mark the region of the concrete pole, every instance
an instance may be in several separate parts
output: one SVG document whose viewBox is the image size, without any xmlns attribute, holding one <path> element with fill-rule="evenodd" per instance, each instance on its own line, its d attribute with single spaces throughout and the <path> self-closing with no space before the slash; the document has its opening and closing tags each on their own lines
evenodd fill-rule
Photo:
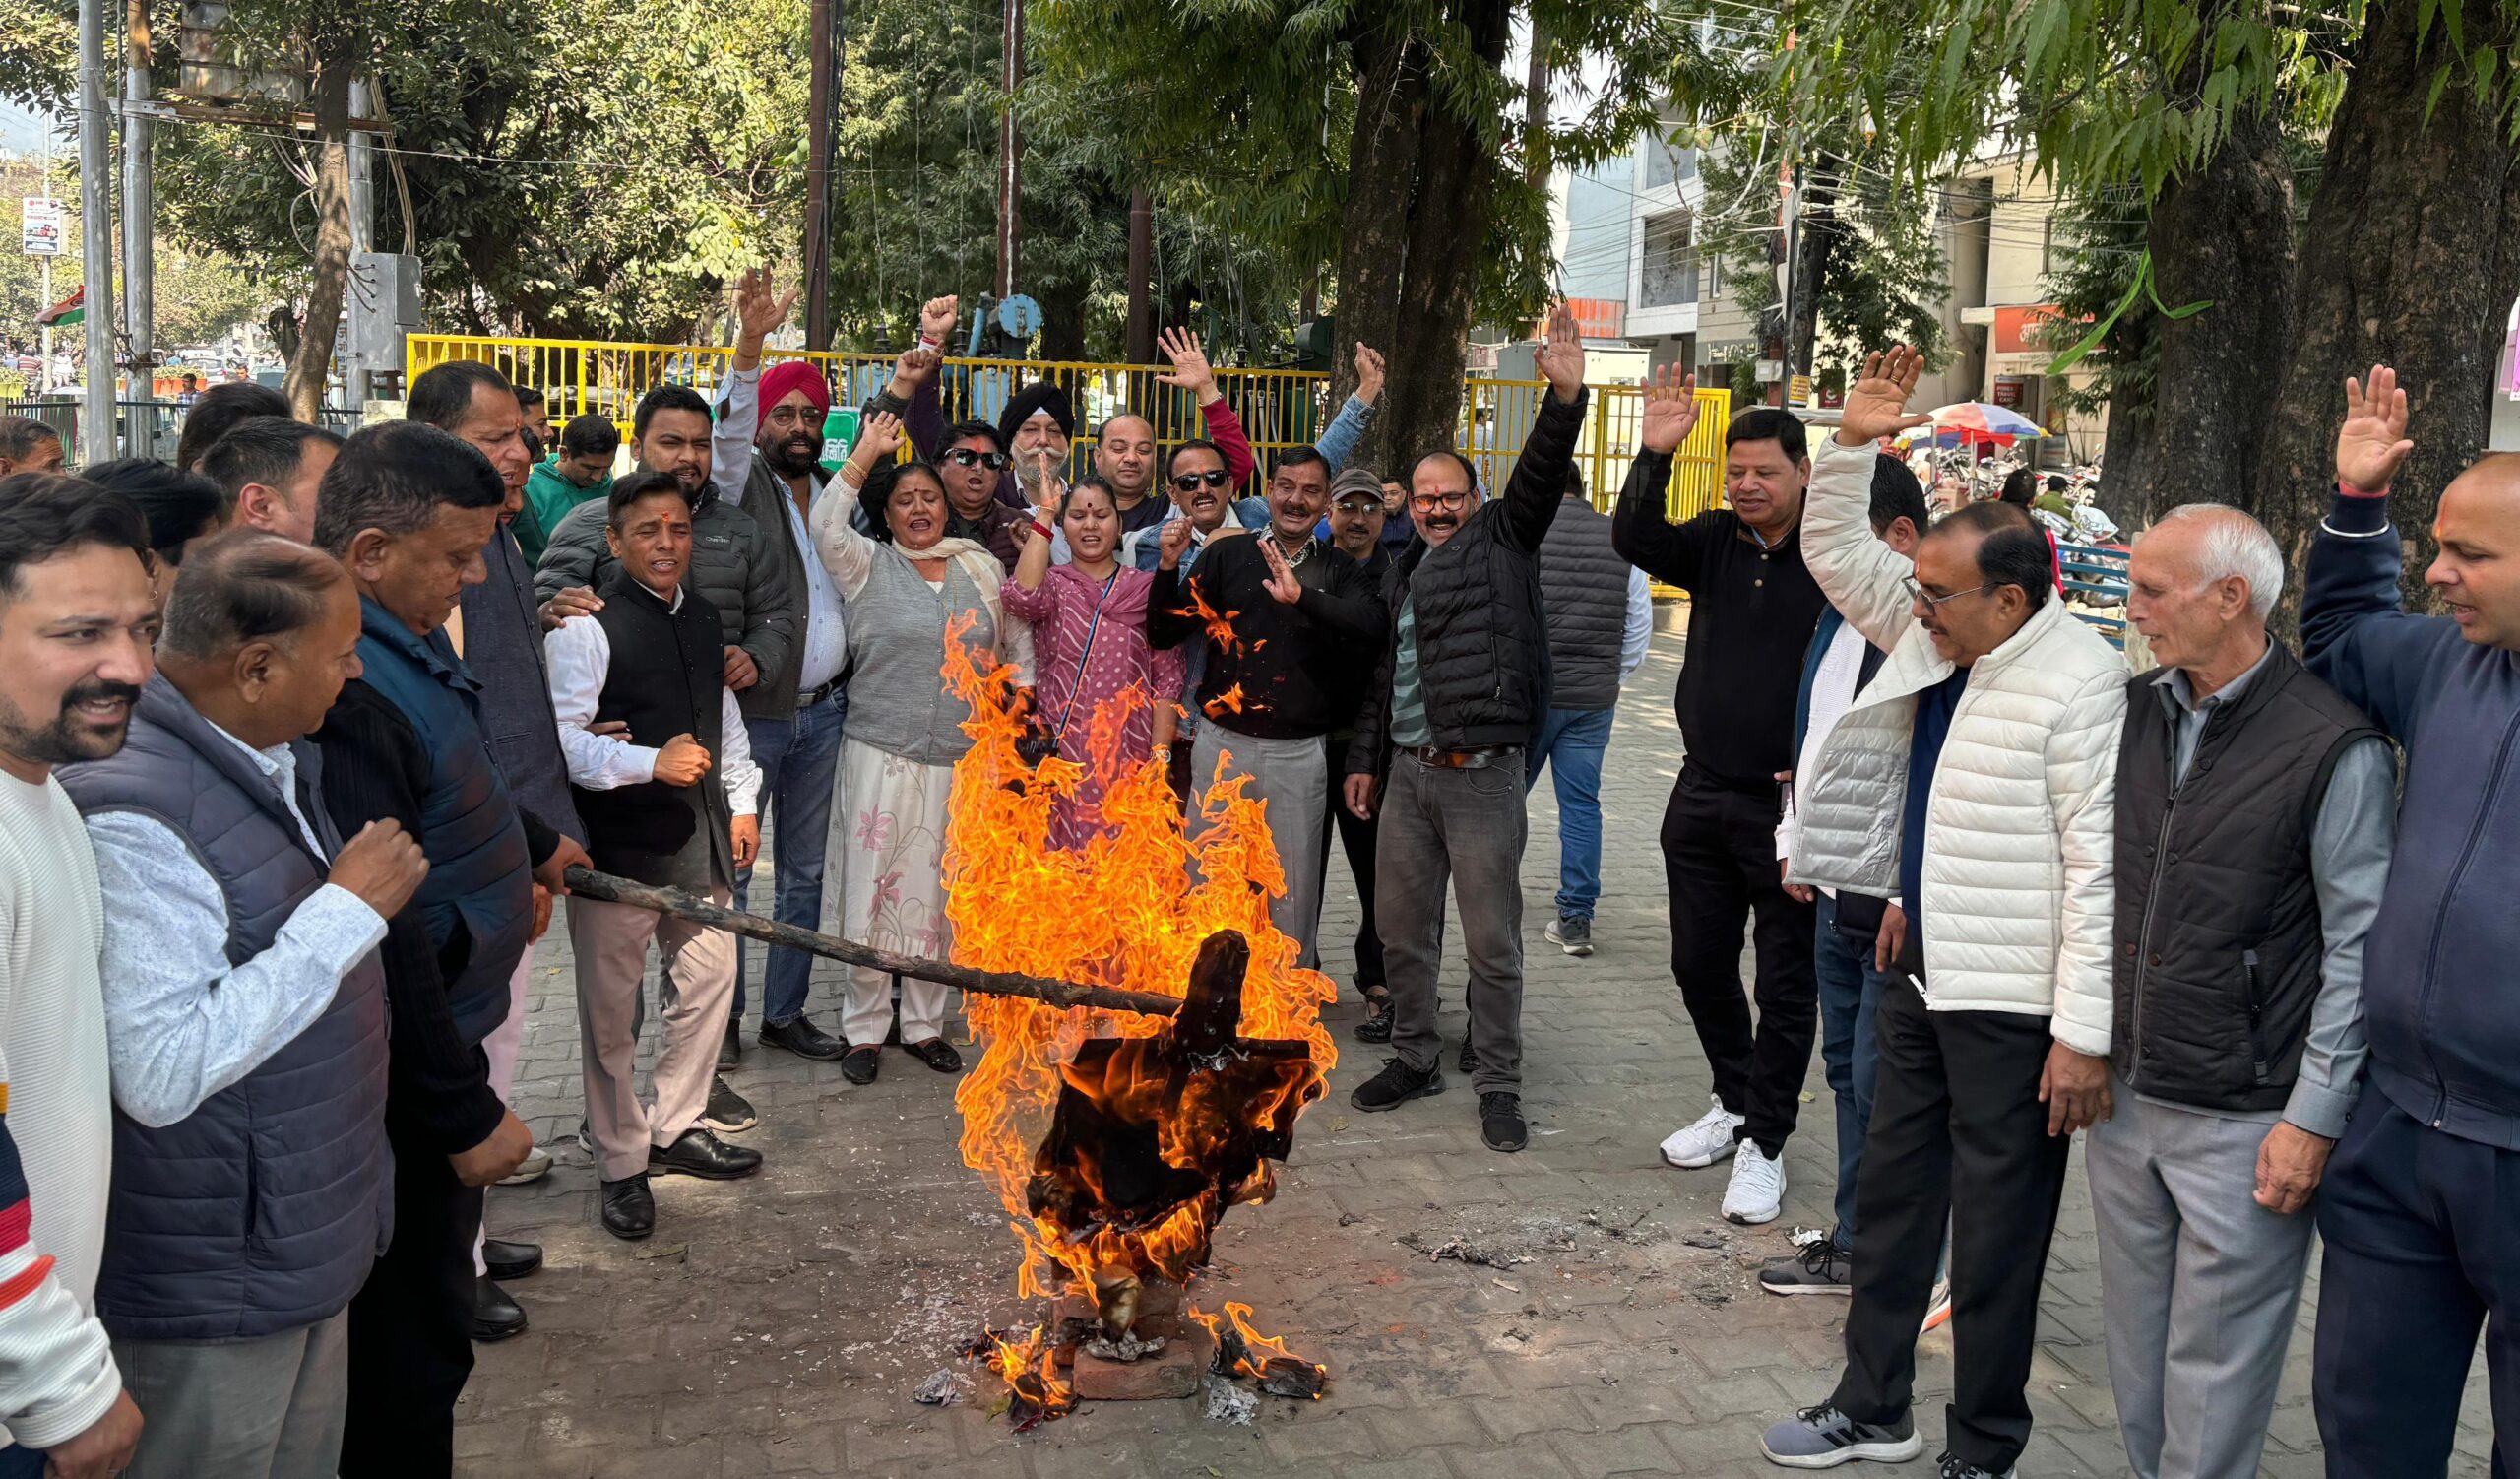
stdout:
<svg viewBox="0 0 2520 1479">
<path fill-rule="evenodd" d="M 374 251 L 374 173 L 376 155 L 374 135 L 355 130 L 348 135 L 348 205 L 353 264 L 358 253 Z M 349 323 L 348 348 L 340 367 L 346 405 L 353 410 L 361 408 L 368 397 L 370 372 L 386 367 L 368 364 L 361 349 L 360 326 L 366 316 L 358 307 L 358 289 L 354 269 L 346 303 L 346 318 Z M 349 113 L 353 120 L 373 117 L 372 96 L 366 81 L 353 79 L 349 92 Z"/>
<path fill-rule="evenodd" d="M 112 166 L 102 0 L 80 0 L 78 19 L 80 93 L 79 127 L 85 300 L 86 390 L 82 444 L 83 465 L 105 462 L 116 456 L 112 273 L 112 219 L 107 187 Z"/>
<path fill-rule="evenodd" d="M 1025 0 L 1003 0 L 1002 25 L 1002 104 L 1000 150 L 997 261 L 993 294 L 1002 301 L 1015 291 L 1020 244 L 1021 135 L 1014 107 L 1023 72 L 1023 36 Z"/>
<path fill-rule="evenodd" d="M 150 396 L 149 371 L 154 364 L 154 126 L 144 111 L 154 93 L 150 71 L 151 39 L 147 0 L 127 0 L 125 61 L 123 96 L 126 101 L 143 105 L 123 112 L 123 284 L 126 344 L 134 376 L 134 400 Z"/>
</svg>

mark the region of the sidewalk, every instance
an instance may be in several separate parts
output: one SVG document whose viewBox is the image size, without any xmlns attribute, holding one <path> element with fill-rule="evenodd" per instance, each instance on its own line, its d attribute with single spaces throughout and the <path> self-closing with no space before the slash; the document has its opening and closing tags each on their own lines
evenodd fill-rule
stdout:
<svg viewBox="0 0 2520 1479">
<path fill-rule="evenodd" d="M 1383 1057 L 1347 1036 L 1354 996 L 1332 1010 L 1342 1055 L 1330 1098 L 1305 1116 L 1274 1204 L 1233 1209 L 1220 1229 L 1208 1301 L 1247 1300 L 1261 1327 L 1333 1370 L 1327 1398 L 1303 1404 L 1266 1397 L 1253 1427 L 1212 1423 L 1198 1401 L 1094 1405 L 1020 1438 L 988 1410 L 998 1385 L 976 1373 L 972 1402 L 930 1410 L 911 1396 L 978 1328 L 1028 1314 L 1012 1297 L 1016 1247 L 993 1200 L 958 1158 L 951 1084 L 895 1051 L 871 1088 L 751 1043 L 733 1084 L 759 1107 L 763 1175 L 734 1185 L 661 1178 L 656 1236 L 630 1246 L 599 1230 L 594 1173 L 572 1141 L 543 1184 L 490 1193 L 490 1231 L 544 1242 L 547 1267 L 509 1288 L 531 1314 L 527 1335 L 481 1350 L 457 1433 L 460 1473 L 484 1476 L 736 1476 L 788 1472 L 940 1479 L 1227 1479 L 1296 1471 L 1338 1479 L 1590 1479 L 1616 1474 L 1777 1475 L 1755 1447 L 1764 1424 L 1825 1396 L 1836 1379 L 1843 1301 L 1763 1296 L 1754 1269 L 1830 1212 L 1834 1124 L 1815 1055 L 1801 1129 L 1789 1148 L 1785 1217 L 1759 1230 L 1721 1221 L 1724 1169 L 1677 1173 L 1658 1161 L 1658 1139 L 1705 1109 L 1706 1069 L 1670 979 L 1658 820 L 1680 758 L 1669 703 L 1681 638 L 1664 633 L 1628 689 L 1604 780 L 1607 838 L 1596 957 L 1572 961 L 1539 937 L 1555 884 L 1554 804 L 1539 787 L 1526 865 L 1528 1152 L 1500 1157 L 1481 1148 L 1467 1083 L 1381 1117 L 1351 1112 L 1346 1095 Z M 2020 1468 L 2028 1476 L 2123 1473 L 2107 1380 L 2089 1195 L 2077 1164 L 2053 1252 L 2031 1400 L 2040 1424 Z M 582 1112 L 567 935 L 557 929 L 541 942 L 520 1070 L 519 1111 L 545 1141 L 574 1132 Z M 2312 1309 L 2305 1304 L 2267 1451 L 2267 1474 L 2311 1479 L 2322 1472 L 2307 1384 Z M 1920 1424 L 1935 1453 L 1951 1364 L 1947 1331 L 1921 1342 Z M 1322 936 L 1344 989 L 1355 915 L 1343 862 L 1334 862 Z M 2479 1359 L 2453 1473 L 2485 1473 L 2490 1443 Z M 818 970 L 812 1015 L 836 1031 L 829 964 Z M 1446 992 L 1447 1064 L 1462 1026 L 1456 987 Z"/>
</svg>

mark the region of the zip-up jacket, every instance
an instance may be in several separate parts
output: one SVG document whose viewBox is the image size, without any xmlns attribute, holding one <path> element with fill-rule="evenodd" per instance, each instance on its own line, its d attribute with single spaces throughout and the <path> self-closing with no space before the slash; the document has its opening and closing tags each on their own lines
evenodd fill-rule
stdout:
<svg viewBox="0 0 2520 1479">
<path fill-rule="evenodd" d="M 2520 653 L 2467 642 L 2450 620 L 2403 612 L 2400 607 L 2401 543 L 2382 498 L 2341 492 L 2308 550 L 2301 628 L 2307 665 L 2405 747 L 2406 765 L 2398 843 L 2383 899 L 2365 943 L 2364 995 L 2371 1083 L 2409 1115 L 2437 1129 L 2501 1148 L 2520 1149 L 2520 1017 L 2509 983 L 2520 951 L 2520 891 L 2512 886 L 2511 860 L 2520 856 Z"/>
</svg>

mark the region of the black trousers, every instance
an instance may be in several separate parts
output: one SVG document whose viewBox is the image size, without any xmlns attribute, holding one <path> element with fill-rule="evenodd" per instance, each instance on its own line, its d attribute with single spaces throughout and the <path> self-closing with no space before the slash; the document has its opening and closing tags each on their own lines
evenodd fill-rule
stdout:
<svg viewBox="0 0 2520 1479">
<path fill-rule="evenodd" d="M 450 1475 L 454 1411 L 474 1363 L 469 1324 L 474 1302 L 473 1244 L 482 1219 L 483 1190 L 460 1185 L 444 1153 L 413 1134 L 399 1133 L 389 1113 L 388 1130 L 395 1157 L 395 1227 L 390 1245 L 351 1303 L 347 1342 L 347 1394 L 341 1472 L 346 1475 Z"/>
<path fill-rule="evenodd" d="M 1323 822 L 1325 833 L 1334 825 L 1353 873 L 1360 905 L 1360 924 L 1354 940 L 1355 982 L 1359 989 L 1386 985 L 1383 947 L 1376 926 L 1374 873 L 1379 811 L 1374 818 L 1359 818 L 1347 808 L 1344 798 L 1344 776 L 1332 774 L 1329 801 L 1330 815 Z M 1326 882 L 1328 851 L 1326 844 L 1315 851 L 1320 861 L 1321 882 Z M 1316 898 L 1324 892 L 1317 883 Z"/>
<path fill-rule="evenodd" d="M 1715 1091 L 1728 1111 L 1747 1119 L 1739 1137 L 1755 1139 L 1767 1155 L 1778 1155 L 1795 1128 L 1817 1031 L 1818 992 L 1814 963 L 1815 906 L 1795 901 L 1784 891 L 1775 848 L 1779 809 L 1772 792 L 1748 793 L 1724 787 L 1684 764 L 1668 804 L 1661 831 L 1670 902 L 1672 971 L 1712 1070 Z M 1755 1024 L 1740 977 L 1739 956 L 1753 911 L 1756 918 Z"/>
<path fill-rule="evenodd" d="M 1896 975 L 1884 987 L 1874 1025 L 1877 1060 L 1874 1100 L 1857 1192 L 1857 1221 L 1863 1237 L 1845 1332 L 1848 1365 L 1833 1400 L 1849 1416 L 1864 1422 L 1893 1422 L 1911 1407 L 1917 1335 L 1926 1312 L 1946 1225 L 1950 1225 L 1955 1391 L 1946 1413 L 1946 1450 L 1990 1474 L 2011 1470 L 2033 1427 L 2025 1392 L 2034 1351 L 2039 1302 L 2068 1162 L 2070 1136 L 2050 1136 L 2039 1087 L 2051 1040 L 2048 1018 L 1992 1011 L 1929 1011 L 1915 987 Z"/>
</svg>

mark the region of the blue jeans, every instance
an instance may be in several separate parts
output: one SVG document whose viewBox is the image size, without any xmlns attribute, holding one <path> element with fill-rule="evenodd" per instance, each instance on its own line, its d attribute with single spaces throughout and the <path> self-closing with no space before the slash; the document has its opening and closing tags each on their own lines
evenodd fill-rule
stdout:
<svg viewBox="0 0 2520 1479">
<path fill-rule="evenodd" d="M 1592 919 L 1600 894 L 1602 827 L 1599 792 L 1604 759 L 1611 732 L 1614 710 L 1572 710 L 1551 708 L 1527 765 L 1526 792 L 1535 785 L 1544 764 L 1550 770 L 1559 810 L 1561 885 L 1554 902 L 1560 918 Z"/>
<path fill-rule="evenodd" d="M 1857 1184 L 1873 1104 L 1876 1063 L 1874 1021 L 1885 978 L 1872 966 L 1871 953 L 1841 936 L 1836 929 L 1837 899 L 1823 892 L 1817 899 L 1814 964 L 1818 987 L 1823 1070 L 1835 1100 L 1838 1160 L 1833 1240 L 1841 1249 L 1854 1249 Z"/>
<path fill-rule="evenodd" d="M 829 826 L 848 704 L 845 688 L 789 719 L 746 720 L 754 760 L 763 772 L 762 811 L 776 822 L 774 919 L 812 931 L 820 924 Z M 813 956 L 782 945 L 768 948 L 763 987 L 763 1025 L 791 1023 L 805 1010 Z M 740 1023 L 745 1013 L 745 941 L 738 935 L 736 980 L 729 1020 Z M 748 912 L 752 868 L 738 868 L 733 879 L 733 908 Z"/>
</svg>

